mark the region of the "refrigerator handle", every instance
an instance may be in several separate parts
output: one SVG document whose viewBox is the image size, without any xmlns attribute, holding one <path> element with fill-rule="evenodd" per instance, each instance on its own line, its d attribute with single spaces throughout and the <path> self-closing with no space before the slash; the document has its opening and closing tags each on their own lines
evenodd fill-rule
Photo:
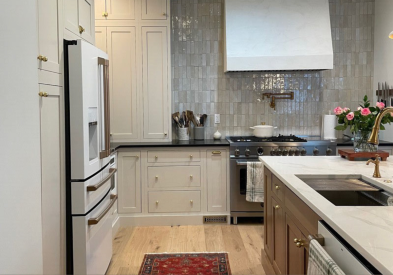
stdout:
<svg viewBox="0 0 393 275">
<path fill-rule="evenodd" d="M 109 85 L 109 60 L 99 57 L 98 60 L 98 65 L 102 65 L 103 67 L 103 86 L 104 90 L 103 101 L 104 123 L 104 127 L 105 147 L 100 153 L 100 159 L 106 158 L 106 157 L 110 156 L 110 106 Z"/>
</svg>

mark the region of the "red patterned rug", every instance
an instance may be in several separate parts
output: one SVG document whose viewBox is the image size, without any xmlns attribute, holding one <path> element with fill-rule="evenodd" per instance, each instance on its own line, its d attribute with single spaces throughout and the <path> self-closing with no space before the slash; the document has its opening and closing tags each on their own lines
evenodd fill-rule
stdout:
<svg viewBox="0 0 393 275">
<path fill-rule="evenodd" d="M 162 254 L 146 254 L 145 256 L 138 275 L 155 275 L 157 274 L 162 275 L 231 275 L 228 257 L 228 253 L 187 253 L 169 254 L 166 253 Z"/>
</svg>

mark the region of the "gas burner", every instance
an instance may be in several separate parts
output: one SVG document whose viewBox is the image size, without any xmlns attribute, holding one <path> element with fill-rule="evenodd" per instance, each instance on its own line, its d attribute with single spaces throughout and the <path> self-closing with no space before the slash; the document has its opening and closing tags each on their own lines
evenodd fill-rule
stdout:
<svg viewBox="0 0 393 275">
<path fill-rule="evenodd" d="M 284 136 L 285 135 L 280 135 L 278 136 L 265 138 L 261 138 L 253 136 L 249 136 L 245 137 L 239 136 L 229 137 L 230 141 L 235 142 L 307 142 L 307 140 L 301 138 L 294 135 Z"/>
</svg>

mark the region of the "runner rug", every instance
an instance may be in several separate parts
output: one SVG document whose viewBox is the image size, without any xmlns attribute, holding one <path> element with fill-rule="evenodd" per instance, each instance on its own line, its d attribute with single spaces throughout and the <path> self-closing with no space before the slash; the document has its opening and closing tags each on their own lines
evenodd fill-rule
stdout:
<svg viewBox="0 0 393 275">
<path fill-rule="evenodd" d="M 171 254 L 165 253 L 163 254 L 146 254 L 142 263 L 139 273 L 139 275 L 153 275 L 157 274 L 164 275 L 231 275 L 228 257 L 228 253 L 179 253 Z"/>
</svg>

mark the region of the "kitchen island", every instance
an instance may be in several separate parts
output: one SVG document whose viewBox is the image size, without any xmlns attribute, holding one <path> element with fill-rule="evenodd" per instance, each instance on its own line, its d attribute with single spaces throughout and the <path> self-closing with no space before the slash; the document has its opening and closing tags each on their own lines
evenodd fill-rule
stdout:
<svg viewBox="0 0 393 275">
<path fill-rule="evenodd" d="M 393 161 L 389 161 L 381 162 L 380 167 L 382 178 L 378 179 L 371 178 L 374 170 L 374 165 L 367 166 L 365 162 L 353 162 L 337 157 L 274 157 L 264 156 L 260 158 L 266 168 L 313 211 L 331 227 L 379 271 L 384 274 L 393 274 L 393 207 L 383 206 L 335 206 L 321 195 L 300 179 L 295 175 L 362 175 L 363 179 L 389 192 L 393 192 L 393 183 L 385 183 L 384 180 L 393 180 Z"/>
</svg>

